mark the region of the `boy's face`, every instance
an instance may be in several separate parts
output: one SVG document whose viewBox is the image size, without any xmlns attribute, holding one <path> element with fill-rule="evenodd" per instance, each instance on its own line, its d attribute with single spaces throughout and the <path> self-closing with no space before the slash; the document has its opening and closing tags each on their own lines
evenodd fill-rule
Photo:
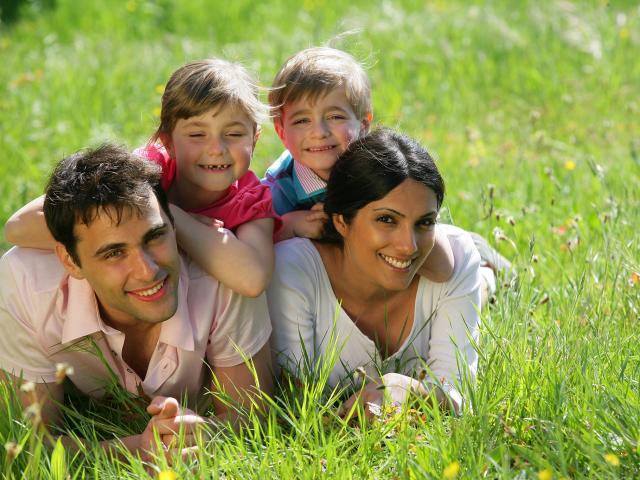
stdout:
<svg viewBox="0 0 640 480">
<path fill-rule="evenodd" d="M 352 141 L 367 133 L 370 126 L 371 116 L 370 111 L 362 119 L 357 117 L 348 100 L 344 88 L 335 88 L 325 95 L 319 97 L 312 102 L 308 96 L 283 106 L 281 116 L 275 120 L 275 129 L 284 145 L 290 152 L 295 160 L 301 164 L 310 168 L 324 180 L 328 180 L 330 172 L 338 158 Z"/>
<path fill-rule="evenodd" d="M 240 108 L 231 105 L 220 108 L 213 108 L 200 115 L 178 120 L 170 136 L 162 136 L 161 139 L 171 156 L 176 162 L 176 187 L 182 192 L 187 192 L 193 203 L 192 207 L 200 207 L 208 205 L 224 195 L 229 186 L 247 172 L 259 133 L 252 119 Z"/>
</svg>

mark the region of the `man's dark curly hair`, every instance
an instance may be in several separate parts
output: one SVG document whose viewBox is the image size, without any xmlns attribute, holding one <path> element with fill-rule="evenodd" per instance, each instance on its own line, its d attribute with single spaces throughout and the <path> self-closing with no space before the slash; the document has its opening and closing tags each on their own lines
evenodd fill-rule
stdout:
<svg viewBox="0 0 640 480">
<path fill-rule="evenodd" d="M 161 168 L 150 161 L 139 157 L 131 153 L 124 147 L 110 144 L 105 144 L 93 149 L 82 150 L 67 157 L 60 161 L 53 171 L 46 188 L 44 204 L 44 214 L 48 228 L 56 241 L 62 243 L 76 264 L 80 266 L 76 248 L 77 239 L 74 233 L 74 226 L 79 223 L 89 225 L 99 214 L 106 213 L 117 225 L 121 222 L 124 215 L 131 212 L 139 214 L 148 206 L 151 195 L 155 195 L 161 207 L 173 223 L 166 195 L 160 186 Z"/>
</svg>

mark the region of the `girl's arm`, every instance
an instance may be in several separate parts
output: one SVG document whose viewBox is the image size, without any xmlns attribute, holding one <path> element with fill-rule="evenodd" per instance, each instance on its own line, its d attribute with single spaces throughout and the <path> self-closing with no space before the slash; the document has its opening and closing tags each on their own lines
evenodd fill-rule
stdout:
<svg viewBox="0 0 640 480">
<path fill-rule="evenodd" d="M 8 242 L 18 246 L 25 247 L 53 250 L 55 245 L 55 241 L 47 227 L 43 212 L 44 194 L 28 203 L 13 214 L 6 223 L 4 229 L 5 238 Z"/>
<path fill-rule="evenodd" d="M 273 235 L 274 220 L 269 218 L 253 220 L 237 228 L 237 237 L 228 230 L 204 224 L 177 206 L 171 205 L 170 207 L 175 220 L 178 243 L 195 262 L 209 274 L 231 289 L 244 296 L 255 297 L 261 294 L 266 288 L 270 280 L 274 266 Z"/>
<path fill-rule="evenodd" d="M 418 271 L 419 274 L 434 282 L 442 283 L 449 280 L 454 270 L 454 258 L 452 249 L 449 240 L 442 230 L 436 224 L 435 231 L 435 241 L 434 246 L 423 264 Z"/>
</svg>

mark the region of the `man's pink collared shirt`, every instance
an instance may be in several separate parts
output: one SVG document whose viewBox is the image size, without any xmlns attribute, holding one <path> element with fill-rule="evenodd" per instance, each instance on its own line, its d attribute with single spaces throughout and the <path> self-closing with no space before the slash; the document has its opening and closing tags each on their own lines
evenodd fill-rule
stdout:
<svg viewBox="0 0 640 480">
<path fill-rule="evenodd" d="M 113 377 L 130 392 L 186 398 L 192 405 L 205 387 L 209 387 L 209 366 L 229 367 L 243 363 L 243 355 L 250 359 L 266 344 L 270 336 L 271 328 L 265 297 L 249 298 L 238 295 L 205 273 L 186 257 L 182 257 L 178 296 L 178 308 L 174 316 L 162 323 L 159 339 L 143 380 L 122 360 L 123 333 L 107 325 L 101 320 L 95 295 L 88 282 L 68 276 L 53 253 L 40 250 L 13 248 L 0 261 L 0 368 L 18 377 L 38 383 L 51 383 L 56 381 L 56 363 L 66 363 L 74 368 L 70 379 L 81 391 L 92 396 L 102 396 L 109 378 Z"/>
</svg>

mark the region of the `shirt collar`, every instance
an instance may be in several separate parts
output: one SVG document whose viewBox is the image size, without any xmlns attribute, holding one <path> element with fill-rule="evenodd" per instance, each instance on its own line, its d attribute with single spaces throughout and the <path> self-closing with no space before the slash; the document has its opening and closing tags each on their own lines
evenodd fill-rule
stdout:
<svg viewBox="0 0 640 480">
<path fill-rule="evenodd" d="M 302 190 L 307 197 L 309 197 L 317 193 L 326 189 L 327 183 L 310 168 L 295 161 L 294 162 L 294 167 L 295 177 L 302 188 Z"/>
<path fill-rule="evenodd" d="M 90 286 L 86 280 L 80 280 L 68 275 L 67 286 L 67 295 L 65 300 L 67 304 L 66 313 L 63 324 L 62 336 L 61 341 L 64 344 L 103 330 L 102 326 L 107 327 L 100 319 L 98 306 L 94 291 Z"/>
<path fill-rule="evenodd" d="M 66 300 L 67 306 L 61 340 L 64 344 L 101 331 L 108 334 L 113 333 L 115 329 L 105 324 L 100 317 L 98 305 L 94 291 L 86 280 L 79 280 L 69 276 L 67 284 L 67 296 Z M 180 256 L 180 276 L 178 288 L 178 307 L 175 314 L 162 324 L 159 341 L 186 351 L 194 351 L 195 345 L 187 300 L 189 281 L 187 267 Z"/>
<path fill-rule="evenodd" d="M 180 260 L 180 277 L 178 289 L 178 306 L 175 314 L 163 323 L 158 341 L 186 351 L 194 351 L 195 347 L 193 328 L 190 321 L 190 315 L 188 301 L 188 294 L 189 283 L 188 268 L 181 255 Z"/>
</svg>

